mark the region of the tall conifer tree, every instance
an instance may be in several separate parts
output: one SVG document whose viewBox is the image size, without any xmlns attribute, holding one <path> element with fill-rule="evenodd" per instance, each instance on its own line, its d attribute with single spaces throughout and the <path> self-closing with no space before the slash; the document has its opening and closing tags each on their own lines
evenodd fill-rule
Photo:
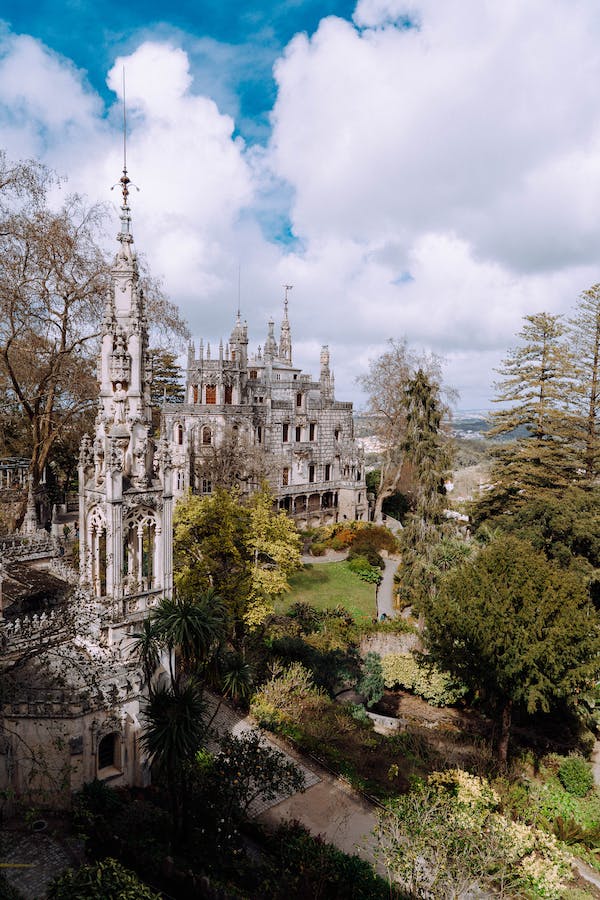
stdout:
<svg viewBox="0 0 600 900">
<path fill-rule="evenodd" d="M 574 439 L 580 449 L 581 469 L 586 482 L 591 483 L 597 481 L 600 471 L 600 284 L 596 284 L 581 294 L 577 304 L 575 315 L 569 322 L 569 334 L 572 343 L 576 381 L 573 394 L 573 402 L 576 415 Z"/>
</svg>

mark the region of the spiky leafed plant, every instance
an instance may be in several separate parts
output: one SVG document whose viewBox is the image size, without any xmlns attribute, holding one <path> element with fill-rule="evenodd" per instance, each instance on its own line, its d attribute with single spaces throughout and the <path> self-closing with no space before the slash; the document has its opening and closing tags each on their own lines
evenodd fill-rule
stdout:
<svg viewBox="0 0 600 900">
<path fill-rule="evenodd" d="M 210 589 L 198 596 L 180 595 L 172 599 L 164 598 L 152 615 L 152 624 L 158 636 L 171 650 L 177 649 L 181 662 L 180 674 L 188 676 L 205 672 L 226 634 L 226 610 L 214 589 Z M 172 679 L 175 691 L 179 683 L 179 678 L 172 673 Z"/>
<path fill-rule="evenodd" d="M 141 630 L 133 634 L 134 642 L 132 648 L 132 653 L 139 661 L 143 667 L 147 686 L 150 686 L 153 675 L 159 665 L 160 651 L 160 645 L 159 636 L 152 618 L 147 618 L 141 622 Z"/>
<path fill-rule="evenodd" d="M 158 775 L 164 779 L 169 794 L 175 830 L 178 835 L 184 831 L 188 819 L 186 805 L 188 774 L 189 767 L 206 734 L 205 709 L 198 683 L 192 678 L 184 686 L 172 687 L 163 686 L 152 692 L 144 711 L 145 728 L 141 739 L 142 745 Z"/>
</svg>

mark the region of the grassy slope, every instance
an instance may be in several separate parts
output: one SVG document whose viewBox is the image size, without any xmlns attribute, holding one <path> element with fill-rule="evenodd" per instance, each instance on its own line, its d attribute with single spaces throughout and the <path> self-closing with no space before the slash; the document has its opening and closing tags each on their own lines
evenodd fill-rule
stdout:
<svg viewBox="0 0 600 900">
<path fill-rule="evenodd" d="M 375 586 L 364 582 L 349 570 L 345 562 L 309 564 L 290 578 L 291 592 L 283 597 L 277 605 L 277 611 L 282 612 L 288 609 L 290 605 L 296 602 L 304 602 L 309 603 L 320 609 L 342 605 L 356 618 L 373 618 L 375 614 Z"/>
</svg>

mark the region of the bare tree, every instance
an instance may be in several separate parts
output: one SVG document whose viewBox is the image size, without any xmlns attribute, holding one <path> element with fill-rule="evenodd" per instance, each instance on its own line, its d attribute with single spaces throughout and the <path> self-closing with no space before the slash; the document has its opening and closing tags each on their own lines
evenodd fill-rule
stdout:
<svg viewBox="0 0 600 900">
<path fill-rule="evenodd" d="M 238 486 L 243 492 L 252 487 L 259 487 L 265 479 L 269 482 L 274 470 L 275 462 L 265 451 L 263 447 L 254 445 L 250 442 L 248 435 L 234 425 L 226 424 L 217 435 L 212 435 L 211 443 L 205 445 L 201 443 L 197 449 L 194 468 L 197 481 L 204 479 L 211 483 L 212 489 L 221 488 L 228 490 Z"/>
</svg>

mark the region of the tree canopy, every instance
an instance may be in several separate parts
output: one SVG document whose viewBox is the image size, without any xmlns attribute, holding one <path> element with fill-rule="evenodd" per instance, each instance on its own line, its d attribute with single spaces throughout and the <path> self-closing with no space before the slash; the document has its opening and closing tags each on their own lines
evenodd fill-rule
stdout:
<svg viewBox="0 0 600 900">
<path fill-rule="evenodd" d="M 592 685 L 600 674 L 600 621 L 589 600 L 583 582 L 577 574 L 562 570 L 525 541 L 509 535 L 499 537 L 475 557 L 447 575 L 435 600 L 426 611 L 426 641 L 432 658 L 444 669 L 460 679 L 495 708 L 500 720 L 499 757 L 506 761 L 513 706 L 531 713 L 550 710 L 558 702 L 570 703 L 579 691 Z"/>
</svg>

